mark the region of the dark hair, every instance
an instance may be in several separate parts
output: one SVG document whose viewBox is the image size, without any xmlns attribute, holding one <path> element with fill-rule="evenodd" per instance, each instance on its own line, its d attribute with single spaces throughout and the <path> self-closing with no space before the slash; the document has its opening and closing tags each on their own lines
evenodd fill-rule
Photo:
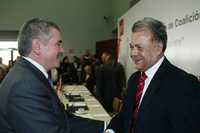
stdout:
<svg viewBox="0 0 200 133">
<path fill-rule="evenodd" d="M 50 39 L 52 35 L 51 36 L 50 28 L 54 28 L 60 31 L 60 28 L 54 23 L 50 21 L 41 19 L 39 18 L 34 18 L 28 21 L 24 24 L 23 25 L 20 30 L 18 38 L 18 44 L 19 54 L 22 56 L 27 56 L 31 51 L 32 40 L 34 39 L 38 39 L 44 42 L 48 42 Z"/>
<path fill-rule="evenodd" d="M 162 42 L 163 46 L 163 50 L 162 51 L 164 52 L 167 46 L 167 37 L 166 26 L 160 21 L 153 18 L 147 17 L 143 19 L 138 21 L 135 23 L 134 24 L 132 28 L 132 32 L 138 32 L 136 31 L 146 30 L 146 29 L 150 31 L 152 33 L 153 37 L 154 40 L 158 42 Z"/>
<path fill-rule="evenodd" d="M 70 62 L 69 59 L 70 58 L 66 55 L 67 56 L 64 56 L 62 60 L 62 64 L 65 64 L 65 60 L 68 60 L 66 61 Z"/>
</svg>

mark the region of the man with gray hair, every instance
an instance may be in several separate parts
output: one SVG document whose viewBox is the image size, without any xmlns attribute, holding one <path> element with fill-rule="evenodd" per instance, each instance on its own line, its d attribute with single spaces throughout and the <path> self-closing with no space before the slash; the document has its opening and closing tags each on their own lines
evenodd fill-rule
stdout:
<svg viewBox="0 0 200 133">
<path fill-rule="evenodd" d="M 61 44 L 62 42 L 61 36 L 60 29 L 56 24 L 50 21 L 36 18 L 34 18 L 25 23 L 21 29 L 19 34 L 18 41 L 18 48 L 21 58 L 16 61 L 15 65 L 11 69 L 6 77 L 2 82 L 0 88 L 0 132 L 5 133 L 73 133 L 79 133 L 80 131 L 87 132 L 101 132 L 103 129 L 103 123 L 96 121 L 76 117 L 70 114 L 65 111 L 63 106 L 60 102 L 53 88 L 49 82 L 47 72 L 54 68 L 60 67 L 60 61 L 59 57 L 64 51 Z"/>
<path fill-rule="evenodd" d="M 131 50 L 130 55 L 135 66 L 138 71 L 132 74 L 128 82 L 128 92 L 126 97 L 123 103 L 122 111 L 112 119 L 106 131 L 104 132 L 108 133 L 179 133 L 200 133 L 200 127 L 199 125 L 200 121 L 200 114 L 199 116 L 200 108 L 200 85 L 196 77 L 178 68 L 170 63 L 167 59 L 164 54 L 167 46 L 167 34 L 165 25 L 161 22 L 155 19 L 151 18 L 144 18 L 143 20 L 139 20 L 133 25 L 132 30 L 130 49 Z"/>
</svg>

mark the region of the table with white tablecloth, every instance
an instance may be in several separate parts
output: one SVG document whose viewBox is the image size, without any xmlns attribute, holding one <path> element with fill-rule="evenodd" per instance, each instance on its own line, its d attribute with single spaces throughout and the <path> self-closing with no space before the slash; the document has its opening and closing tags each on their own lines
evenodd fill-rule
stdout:
<svg viewBox="0 0 200 133">
<path fill-rule="evenodd" d="M 60 97 L 60 98 L 64 105 L 66 109 L 70 107 L 71 106 L 75 107 L 78 106 L 87 106 L 87 109 L 81 108 L 75 111 L 74 113 L 75 115 L 87 118 L 96 119 L 94 120 L 108 121 L 106 122 L 110 121 L 111 117 L 109 115 L 105 110 L 101 104 L 99 102 L 90 92 L 85 86 L 81 85 L 64 85 L 62 88 L 62 94 Z M 80 101 L 73 101 L 73 102 L 69 100 L 70 95 L 71 96 L 79 96 L 83 99 L 80 99 Z"/>
</svg>

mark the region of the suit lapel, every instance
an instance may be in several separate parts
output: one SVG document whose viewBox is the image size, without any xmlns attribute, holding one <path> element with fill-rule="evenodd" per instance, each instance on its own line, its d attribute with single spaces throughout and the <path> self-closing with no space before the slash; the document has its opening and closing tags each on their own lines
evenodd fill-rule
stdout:
<svg viewBox="0 0 200 133">
<path fill-rule="evenodd" d="M 30 72 L 37 77 L 39 81 L 45 85 L 46 86 L 40 89 L 45 89 L 49 92 L 48 94 L 50 95 L 53 107 L 56 113 L 58 113 L 61 119 L 63 119 L 63 121 L 68 120 L 64 118 L 68 116 L 66 115 L 65 114 L 65 110 L 58 97 L 57 96 L 56 92 L 53 89 L 50 84 L 48 80 L 41 71 L 32 64 L 26 60 L 22 58 L 17 62 L 17 63 L 23 67 L 27 69 L 29 69 Z"/>
<path fill-rule="evenodd" d="M 128 101 L 131 101 L 128 103 L 131 110 L 131 114 L 133 110 L 135 105 L 135 98 L 134 100 L 137 89 L 138 83 L 140 72 L 137 72 L 133 78 L 129 81 L 129 87 L 128 85 L 129 90 L 128 94 L 131 94 L 127 96 L 130 96 L 128 97 Z"/>
<path fill-rule="evenodd" d="M 124 100 L 125 102 L 123 106 L 123 109 L 124 107 L 126 113 L 125 114 L 126 119 L 125 117 L 126 121 L 127 120 L 125 124 L 127 132 L 128 132 L 128 131 L 132 125 L 133 124 L 132 121 L 133 123 L 132 117 L 133 119 L 132 115 L 133 117 L 133 110 L 135 107 L 135 94 L 137 89 L 138 81 L 140 73 L 141 72 L 137 72 L 133 74 L 130 78 L 128 82 L 128 90 L 126 99 Z"/>
<path fill-rule="evenodd" d="M 156 73 L 155 74 L 148 87 L 142 100 L 140 107 L 139 113 L 140 115 L 140 111 L 142 111 L 146 109 L 151 101 L 152 97 L 153 98 L 157 91 L 159 91 L 160 87 L 162 83 L 162 78 L 166 75 L 164 75 L 167 68 L 166 68 L 169 64 L 168 60 L 165 58 L 163 62 Z"/>
<path fill-rule="evenodd" d="M 48 86 L 46 87 L 51 88 L 51 86 L 48 81 L 48 80 L 41 71 L 28 61 L 23 58 L 20 58 L 18 62 L 18 64 L 22 66 L 27 69 L 29 69 L 30 72 L 38 78 L 41 82 L 45 84 L 45 86 Z"/>
<path fill-rule="evenodd" d="M 50 84 L 48 80 L 41 71 L 28 61 L 23 58 L 21 58 L 18 63 L 23 67 L 27 69 L 29 69 L 30 72 L 37 77 L 41 84 L 42 83 L 46 86 L 40 89 L 46 89 L 49 93 L 53 99 L 53 101 L 57 101 L 55 102 L 59 103 L 59 99 L 58 99 L 57 95 Z"/>
</svg>

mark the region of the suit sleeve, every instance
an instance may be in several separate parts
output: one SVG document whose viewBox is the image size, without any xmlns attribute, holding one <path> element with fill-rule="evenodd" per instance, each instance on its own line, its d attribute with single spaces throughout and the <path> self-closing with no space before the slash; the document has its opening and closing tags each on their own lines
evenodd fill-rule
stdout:
<svg viewBox="0 0 200 133">
<path fill-rule="evenodd" d="M 195 133 L 200 131 L 199 122 L 200 124 L 200 118 L 199 114 L 200 110 L 200 85 L 197 80 L 197 79 L 191 76 L 188 78 L 182 79 L 181 87 L 181 91 L 177 92 L 177 95 L 182 96 L 182 98 L 176 98 L 173 102 L 174 107 L 170 109 L 169 110 L 170 115 L 168 119 L 169 119 L 174 128 L 173 129 L 174 131 L 179 132 L 191 132 Z M 176 107 L 177 105 L 178 107 L 178 108 Z"/>
<path fill-rule="evenodd" d="M 129 78 L 128 85 L 128 87 L 127 94 L 123 100 L 123 104 L 122 109 L 119 114 L 118 114 L 114 117 L 113 117 L 108 126 L 107 129 L 113 129 L 115 132 L 116 133 L 128 132 L 130 127 L 131 121 L 132 110 L 133 104 L 134 104 L 132 100 L 133 94 L 133 89 L 135 85 L 134 86 L 135 82 L 133 81 L 136 81 L 137 77 L 138 76 L 135 76 L 139 74 L 135 74 L 133 75 Z"/>
<path fill-rule="evenodd" d="M 72 114 L 68 115 L 70 116 L 69 121 L 70 133 L 82 133 L 80 132 L 85 133 L 102 133 L 104 129 L 104 123 L 103 121 L 95 120 L 90 119 L 86 118 L 79 117 Z"/>
</svg>

